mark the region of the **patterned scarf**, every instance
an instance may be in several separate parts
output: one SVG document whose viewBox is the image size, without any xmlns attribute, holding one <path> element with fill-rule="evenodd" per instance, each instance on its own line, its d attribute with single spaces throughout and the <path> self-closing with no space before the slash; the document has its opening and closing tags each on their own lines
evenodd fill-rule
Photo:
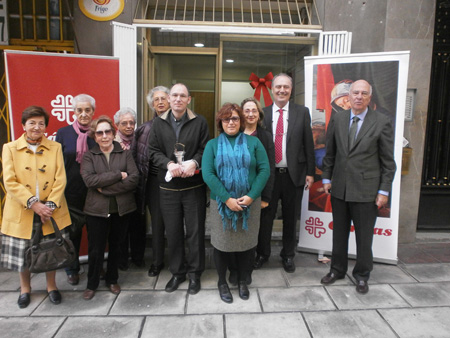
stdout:
<svg viewBox="0 0 450 338">
<path fill-rule="evenodd" d="M 75 131 L 78 135 L 76 149 L 76 161 L 81 164 L 81 162 L 85 152 L 88 150 L 87 138 L 88 136 L 87 131 L 89 130 L 89 126 L 84 126 L 80 124 L 78 120 L 76 120 L 72 125 Z"/>
<path fill-rule="evenodd" d="M 117 132 L 120 138 L 122 147 L 125 150 L 129 150 L 134 137 L 134 134 L 133 134 L 130 136 L 125 135 L 118 130 Z"/>
<path fill-rule="evenodd" d="M 251 160 L 246 138 L 243 133 L 239 133 L 235 141 L 234 150 L 225 133 L 221 133 L 218 138 L 218 148 L 216 158 L 216 171 L 220 180 L 226 189 L 231 195 L 232 198 L 238 198 L 247 194 L 250 189 L 248 181 L 250 162 Z M 218 204 L 218 211 L 222 219 L 224 231 L 231 228 L 237 232 L 237 219 L 243 218 L 242 230 L 248 230 L 247 222 L 250 210 L 250 206 L 239 212 L 235 212 L 231 210 L 221 201 L 219 197 L 215 197 Z"/>
</svg>

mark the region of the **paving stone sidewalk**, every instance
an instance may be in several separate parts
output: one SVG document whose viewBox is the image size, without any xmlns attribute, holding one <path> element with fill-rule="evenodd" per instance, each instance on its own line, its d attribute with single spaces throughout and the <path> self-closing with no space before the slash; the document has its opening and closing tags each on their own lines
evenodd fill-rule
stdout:
<svg viewBox="0 0 450 338">
<path fill-rule="evenodd" d="M 69 285 L 63 271 L 57 272 L 57 283 L 63 297 L 63 302 L 56 306 L 49 302 L 45 289 L 45 277 L 42 273 L 32 277 L 32 301 L 27 309 L 19 309 L 17 305 L 19 282 L 17 273 L 0 270 L 0 336 L 4 338 L 40 337 L 74 337 L 78 338 L 117 337 L 247 337 L 450 337 L 450 236 L 419 236 L 415 244 L 399 245 L 399 262 L 397 266 L 376 264 L 369 283 L 370 291 L 365 296 L 356 293 L 353 279 L 350 275 L 330 286 L 322 286 L 319 279 L 329 271 L 329 265 L 317 262 L 317 254 L 298 253 L 295 259 L 298 270 L 290 275 L 282 269 L 280 258 L 274 254 L 263 269 L 254 271 L 249 301 L 239 299 L 236 287 L 232 288 L 234 302 L 228 305 L 220 300 L 217 289 L 217 276 L 214 269 L 207 269 L 202 277 L 202 290 L 195 296 L 188 295 L 186 291 L 188 282 L 184 282 L 178 290 L 170 294 L 163 290 L 171 274 L 165 269 L 158 278 L 147 277 L 147 268 L 130 267 L 128 271 L 120 273 L 121 295 L 115 296 L 102 285 L 91 301 L 82 300 L 82 292 L 86 285 L 86 275 L 87 265 L 83 265 L 80 284 L 76 287 Z"/>
</svg>

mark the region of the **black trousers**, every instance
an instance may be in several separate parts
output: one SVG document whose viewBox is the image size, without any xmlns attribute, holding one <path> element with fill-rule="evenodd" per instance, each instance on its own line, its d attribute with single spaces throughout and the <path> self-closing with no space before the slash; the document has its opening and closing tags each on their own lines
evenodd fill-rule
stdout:
<svg viewBox="0 0 450 338">
<path fill-rule="evenodd" d="M 348 266 L 348 244 L 351 225 L 351 221 L 353 220 L 355 232 L 357 255 L 356 263 L 352 274 L 355 279 L 367 281 L 373 268 L 372 244 L 373 240 L 374 228 L 377 216 L 377 208 L 375 201 L 371 202 L 348 202 L 331 196 L 333 223 L 333 242 L 331 266 L 331 271 L 340 276 L 345 276 Z"/>
<path fill-rule="evenodd" d="M 143 260 L 144 258 L 146 242 L 146 231 L 145 216 L 141 215 L 138 211 L 133 211 L 135 212 L 130 213 L 127 219 L 128 224 L 126 233 L 122 239 L 120 244 L 121 250 L 120 263 L 127 266 L 129 256 L 131 256 L 132 261 L 139 262 Z"/>
<path fill-rule="evenodd" d="M 258 237 L 258 243 L 256 251 L 258 255 L 269 258 L 271 253 L 271 238 L 274 220 L 276 215 L 279 199 L 281 199 L 283 223 L 283 232 L 282 237 L 283 247 L 280 254 L 282 258 L 291 258 L 295 256 L 295 249 L 297 244 L 296 239 L 296 226 L 301 210 L 301 204 L 304 186 L 296 187 L 293 182 L 288 172 L 282 173 L 276 171 L 273 191 L 269 206 L 261 210 L 261 218 L 260 229 Z"/>
<path fill-rule="evenodd" d="M 112 284 L 116 284 L 118 280 L 118 268 L 121 250 L 120 249 L 121 240 L 126 233 L 126 221 L 127 215 L 120 217 L 117 213 L 113 213 L 108 218 L 91 216 L 86 216 L 88 235 L 88 264 L 89 262 L 87 288 L 93 290 L 97 290 L 100 279 L 100 273 L 103 266 L 104 256 L 107 241 L 108 243 L 108 254 L 107 269 L 105 275 L 105 281 L 107 285 Z"/>
<path fill-rule="evenodd" d="M 165 227 L 160 205 L 160 201 L 159 184 L 158 180 L 157 175 L 149 175 L 147 183 L 146 194 L 146 202 L 150 212 L 151 217 L 152 237 L 152 242 L 153 264 L 158 266 L 164 263 L 165 239 L 164 237 L 165 233 Z"/>
<path fill-rule="evenodd" d="M 206 207 L 206 185 L 187 190 L 176 191 L 160 189 L 160 195 L 161 209 L 166 229 L 169 257 L 170 262 L 169 267 L 170 272 L 175 276 L 180 277 L 188 274 L 190 279 L 199 278 L 205 269 L 205 229 Z M 187 253 L 185 250 L 185 243 L 187 246 Z"/>
<path fill-rule="evenodd" d="M 248 277 L 251 273 L 255 255 L 255 248 L 250 249 L 246 251 L 240 252 L 224 252 L 214 248 L 214 260 L 219 279 L 218 281 L 218 285 L 227 284 L 226 280 L 226 276 L 227 268 L 233 267 L 237 272 L 238 282 L 246 281 Z"/>
<path fill-rule="evenodd" d="M 86 217 L 82 211 L 78 209 L 73 207 L 69 207 L 69 212 L 72 222 L 71 226 L 68 227 L 69 233 L 69 237 L 73 244 L 76 251 L 77 258 L 70 266 L 65 269 L 65 272 L 69 275 L 78 274 L 80 270 L 79 255 L 80 248 L 82 237 L 82 230 L 86 222 Z"/>
</svg>

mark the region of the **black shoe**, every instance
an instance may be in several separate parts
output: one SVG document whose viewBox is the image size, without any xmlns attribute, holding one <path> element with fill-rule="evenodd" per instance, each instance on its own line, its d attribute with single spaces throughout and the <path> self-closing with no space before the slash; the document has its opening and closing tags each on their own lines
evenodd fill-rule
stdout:
<svg viewBox="0 0 450 338">
<path fill-rule="evenodd" d="M 244 300 L 248 300 L 249 298 L 249 290 L 245 281 L 241 282 L 239 282 L 238 285 L 239 293 L 239 297 Z"/>
<path fill-rule="evenodd" d="M 364 294 L 368 293 L 369 289 L 368 283 L 369 282 L 360 280 L 361 281 L 357 281 L 356 290 L 359 293 Z"/>
<path fill-rule="evenodd" d="M 194 279 L 190 279 L 189 281 L 188 292 L 190 295 L 194 295 L 198 293 L 200 291 L 201 287 L 201 285 L 200 278 L 196 278 Z"/>
<path fill-rule="evenodd" d="M 185 281 L 186 279 L 186 277 L 185 276 L 181 276 L 179 277 L 173 276 L 166 285 L 165 290 L 167 292 L 172 292 L 178 289 L 179 285 Z"/>
<path fill-rule="evenodd" d="M 225 302 L 225 303 L 229 303 L 229 304 L 233 302 L 233 298 L 229 288 L 228 284 L 224 283 L 226 284 L 219 285 L 218 288 L 221 300 Z"/>
<path fill-rule="evenodd" d="M 20 294 L 18 300 L 18 304 L 19 308 L 26 308 L 30 303 L 30 293 L 23 293 L 25 294 Z"/>
<path fill-rule="evenodd" d="M 161 271 L 164 267 L 164 263 L 162 264 L 157 266 L 153 264 L 151 266 L 148 271 L 148 276 L 151 277 L 155 277 L 159 275 Z"/>
<path fill-rule="evenodd" d="M 62 298 L 60 292 L 57 290 L 53 290 L 49 292 L 48 293 L 48 297 L 51 302 L 56 305 L 61 303 Z"/>
<path fill-rule="evenodd" d="M 260 255 L 257 255 L 255 259 L 254 266 L 253 264 L 254 269 L 260 269 L 264 263 L 268 261 L 268 259 Z"/>
<path fill-rule="evenodd" d="M 345 278 L 343 277 L 341 277 L 336 274 L 333 272 L 329 272 L 328 274 L 321 279 L 321 284 L 328 285 L 333 284 L 336 280 Z"/>
<path fill-rule="evenodd" d="M 286 272 L 291 273 L 295 272 L 296 268 L 294 261 L 294 259 L 290 257 L 286 258 L 284 258 L 282 259 L 282 263 L 283 267 Z"/>
<path fill-rule="evenodd" d="M 230 284 L 234 286 L 236 286 L 238 283 L 237 271 L 235 270 L 230 270 L 229 279 Z"/>
</svg>

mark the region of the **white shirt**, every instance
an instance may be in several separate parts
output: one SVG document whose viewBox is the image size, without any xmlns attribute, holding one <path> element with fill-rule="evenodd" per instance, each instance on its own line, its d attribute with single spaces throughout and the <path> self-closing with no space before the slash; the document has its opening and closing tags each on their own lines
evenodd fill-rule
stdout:
<svg viewBox="0 0 450 338">
<path fill-rule="evenodd" d="M 282 106 L 283 112 L 283 128 L 282 153 L 282 160 L 274 165 L 277 167 L 286 168 L 287 166 L 286 150 L 287 136 L 288 125 L 289 107 L 289 101 L 283 108 Z M 275 144 L 275 142 L 277 125 L 280 114 L 279 109 L 282 107 L 279 107 L 273 102 L 272 121 L 273 140 Z"/>
</svg>

